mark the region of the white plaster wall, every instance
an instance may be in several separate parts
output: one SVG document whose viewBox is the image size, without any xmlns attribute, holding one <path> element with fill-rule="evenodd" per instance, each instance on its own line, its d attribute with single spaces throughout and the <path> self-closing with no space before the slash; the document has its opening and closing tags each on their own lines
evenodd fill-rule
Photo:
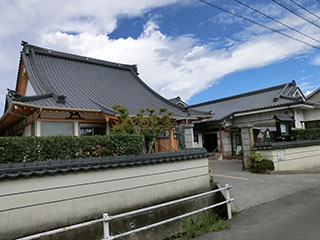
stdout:
<svg viewBox="0 0 320 240">
<path fill-rule="evenodd" d="M 111 213 L 122 212 L 132 208 L 181 197 L 196 192 L 209 190 L 208 165 L 208 158 L 193 160 L 143 166 L 74 173 L 40 177 L 24 178 L 13 180 L 2 180 L 0 191 L 0 239 L 13 239 L 7 236 L 26 235 L 99 217 L 104 213 Z"/>
<path fill-rule="evenodd" d="M 232 154 L 231 137 L 231 134 L 232 133 L 223 131 L 221 132 L 222 137 L 222 141 L 223 149 L 224 153 L 230 155 Z"/>
<path fill-rule="evenodd" d="M 202 148 L 203 146 L 203 138 L 202 133 L 196 132 L 195 131 L 194 135 L 198 135 L 198 142 L 194 142 L 194 147 L 197 148 Z"/>
<path fill-rule="evenodd" d="M 25 96 L 31 96 L 36 95 L 36 93 L 33 88 L 30 81 L 28 81 L 26 88 Z"/>
<path fill-rule="evenodd" d="M 304 120 L 307 121 L 311 121 L 320 120 L 320 109 L 305 109 L 304 112 Z"/>
<path fill-rule="evenodd" d="M 295 128 L 302 129 L 304 128 L 303 122 L 305 121 L 304 114 L 304 110 L 300 109 L 295 109 L 294 111 L 295 127 Z"/>
<path fill-rule="evenodd" d="M 79 122 L 74 122 L 74 136 L 79 136 Z"/>
<path fill-rule="evenodd" d="M 315 168 L 320 168 L 320 144 L 315 146 L 302 147 L 272 150 L 260 150 L 265 159 L 274 161 L 275 171 L 286 171 L 305 170 Z M 279 160 L 278 155 L 282 150 L 284 153 L 284 160 Z"/>
<path fill-rule="evenodd" d="M 35 124 L 36 128 L 34 129 L 36 129 L 36 133 L 35 136 L 41 136 L 41 121 L 36 121 Z"/>
</svg>

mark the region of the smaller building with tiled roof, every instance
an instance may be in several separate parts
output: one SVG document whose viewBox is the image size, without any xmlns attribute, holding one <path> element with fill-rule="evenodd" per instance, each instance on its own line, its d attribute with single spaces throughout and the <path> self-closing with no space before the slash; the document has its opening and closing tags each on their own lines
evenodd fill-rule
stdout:
<svg viewBox="0 0 320 240">
<path fill-rule="evenodd" d="M 263 132 L 268 128 L 271 132 L 276 131 L 276 123 L 277 119 L 292 119 L 292 127 L 298 129 L 320 127 L 320 104 L 305 97 L 300 88 L 296 85 L 295 80 L 287 83 L 267 88 L 228 97 L 192 105 L 188 106 L 189 109 L 194 109 L 213 113 L 213 117 L 209 119 L 204 119 L 197 121 L 194 128 L 196 145 L 200 147 L 204 146 L 209 151 L 216 151 L 220 152 L 224 158 L 233 158 L 245 156 L 257 140 L 259 133 Z"/>
</svg>

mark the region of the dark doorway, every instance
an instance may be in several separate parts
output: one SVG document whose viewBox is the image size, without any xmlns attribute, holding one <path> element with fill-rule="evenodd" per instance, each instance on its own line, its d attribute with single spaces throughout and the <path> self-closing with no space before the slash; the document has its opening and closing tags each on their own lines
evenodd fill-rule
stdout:
<svg viewBox="0 0 320 240">
<path fill-rule="evenodd" d="M 204 145 L 203 143 L 204 149 L 205 147 L 208 152 L 214 152 L 218 146 L 217 137 L 217 133 L 211 133 L 207 134 L 204 134 Z"/>
</svg>

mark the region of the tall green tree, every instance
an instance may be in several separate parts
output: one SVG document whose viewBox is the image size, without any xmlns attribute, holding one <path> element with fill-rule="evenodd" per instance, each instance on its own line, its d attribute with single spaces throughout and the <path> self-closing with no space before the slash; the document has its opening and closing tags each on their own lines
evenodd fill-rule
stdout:
<svg viewBox="0 0 320 240">
<path fill-rule="evenodd" d="M 135 116 L 130 116 L 129 110 L 124 107 L 119 105 L 116 105 L 112 108 L 120 114 L 119 120 L 117 124 L 113 126 L 112 131 L 113 134 L 136 134 L 144 136 L 144 141 L 146 147 L 145 152 L 152 152 L 156 141 L 157 137 L 169 130 L 173 127 L 172 113 L 168 112 L 166 108 L 160 108 L 158 113 L 156 113 L 155 109 L 140 109 L 138 114 Z M 148 139 L 148 144 L 146 144 L 146 139 Z"/>
</svg>

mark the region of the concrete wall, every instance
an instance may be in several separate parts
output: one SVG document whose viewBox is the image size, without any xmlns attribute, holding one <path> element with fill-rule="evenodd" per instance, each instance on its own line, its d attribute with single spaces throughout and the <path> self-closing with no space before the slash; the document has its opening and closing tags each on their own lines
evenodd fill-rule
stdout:
<svg viewBox="0 0 320 240">
<path fill-rule="evenodd" d="M 227 132 L 223 130 L 221 131 L 222 139 L 223 150 L 226 155 L 232 155 L 232 151 L 231 138 L 231 132 Z M 220 139 L 218 139 L 219 143 L 219 148 L 220 146 Z"/>
<path fill-rule="evenodd" d="M 316 145 L 314 146 L 301 147 L 281 149 L 271 150 L 258 150 L 261 152 L 265 159 L 274 161 L 275 171 L 289 171 L 306 170 L 314 168 L 320 168 L 320 145 Z"/>
<path fill-rule="evenodd" d="M 55 228 L 101 217 L 104 212 L 113 214 L 160 202 L 185 196 L 197 192 L 209 190 L 208 167 L 208 158 L 157 164 L 135 167 L 129 167 L 69 174 L 59 174 L 51 176 L 34 177 L 0 181 L 0 240 L 11 239 Z"/>
</svg>

